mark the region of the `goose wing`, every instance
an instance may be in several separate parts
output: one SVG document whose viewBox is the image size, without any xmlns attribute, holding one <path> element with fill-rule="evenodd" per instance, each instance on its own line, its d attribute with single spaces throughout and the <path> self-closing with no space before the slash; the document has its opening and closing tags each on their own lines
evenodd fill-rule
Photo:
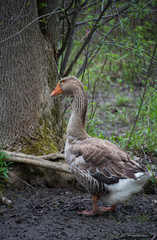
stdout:
<svg viewBox="0 0 157 240">
<path fill-rule="evenodd" d="M 74 144 L 73 143 L 71 147 L 71 151 L 75 156 L 75 157 L 77 163 L 77 159 L 81 156 L 83 157 L 83 161 L 81 161 L 79 165 L 79 169 L 81 169 L 87 172 L 94 178 L 100 181 L 109 185 L 115 183 L 119 182 L 119 179 L 125 179 L 129 178 L 136 179 L 135 174 L 135 173 L 140 172 L 144 172 L 144 170 L 135 162 L 121 149 L 112 143 L 107 141 L 96 138 L 89 138 L 82 141 L 79 141 Z"/>
</svg>

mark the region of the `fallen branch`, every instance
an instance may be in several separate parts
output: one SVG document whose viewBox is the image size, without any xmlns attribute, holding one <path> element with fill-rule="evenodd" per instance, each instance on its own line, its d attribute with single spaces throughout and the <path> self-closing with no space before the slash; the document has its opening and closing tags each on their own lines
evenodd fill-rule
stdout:
<svg viewBox="0 0 157 240">
<path fill-rule="evenodd" d="M 156 238 L 156 234 L 154 233 L 149 233 L 147 234 L 139 234 L 127 235 L 119 236 L 118 239 L 127 239 L 125 238 L 130 239 L 134 239 L 135 238 L 136 239 L 141 238 L 139 239 L 144 238 L 152 237 L 151 238 L 151 240 L 155 240 Z"/>
<path fill-rule="evenodd" d="M 11 152 L 5 151 L 4 156 L 4 160 L 7 162 L 17 162 L 21 163 L 28 164 L 35 166 L 51 169 L 55 171 L 63 172 L 66 173 L 71 174 L 68 168 L 67 164 L 63 164 L 63 163 L 49 161 L 44 159 L 50 155 L 52 160 L 52 155 L 56 160 L 55 156 L 56 157 L 59 159 L 61 158 L 58 156 L 61 156 L 63 160 L 63 154 L 59 153 L 52 154 L 44 156 L 43 156 L 44 158 L 43 158 L 40 156 L 26 155 L 22 153 Z"/>
</svg>

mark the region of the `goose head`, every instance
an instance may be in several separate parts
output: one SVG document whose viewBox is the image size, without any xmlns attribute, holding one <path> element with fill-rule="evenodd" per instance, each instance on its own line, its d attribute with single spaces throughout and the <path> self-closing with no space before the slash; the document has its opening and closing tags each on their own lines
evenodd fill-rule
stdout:
<svg viewBox="0 0 157 240">
<path fill-rule="evenodd" d="M 60 80 L 57 85 L 53 92 L 52 91 L 51 97 L 58 95 L 61 95 L 62 94 L 66 96 L 74 97 L 74 95 L 78 92 L 76 91 L 81 91 L 81 89 L 84 93 L 84 89 L 82 84 L 76 77 L 72 76 L 68 77 L 66 77 Z"/>
<path fill-rule="evenodd" d="M 54 97 L 54 96 L 64 94 L 62 95 L 68 96 L 73 98 L 71 111 L 72 110 L 70 119 L 68 124 L 67 131 L 67 135 L 72 137 L 76 139 L 84 139 L 88 137 L 84 127 L 85 125 L 85 120 L 87 108 L 87 96 L 85 92 L 84 88 L 80 80 L 73 76 L 69 76 L 62 79 L 61 79 L 52 93 L 51 96 Z"/>
</svg>

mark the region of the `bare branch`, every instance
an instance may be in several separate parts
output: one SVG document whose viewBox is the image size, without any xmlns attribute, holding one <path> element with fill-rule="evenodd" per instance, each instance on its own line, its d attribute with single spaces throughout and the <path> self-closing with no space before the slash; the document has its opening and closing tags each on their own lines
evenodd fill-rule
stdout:
<svg viewBox="0 0 157 240">
<path fill-rule="evenodd" d="M 96 22 L 91 31 L 88 35 L 86 39 L 80 49 L 71 63 L 69 67 L 63 76 L 65 77 L 65 76 L 69 75 L 69 74 L 71 71 L 73 67 L 73 66 L 76 62 L 82 52 L 85 48 L 88 43 L 92 37 L 97 28 L 99 27 L 98 24 L 102 18 L 104 13 L 110 5 L 111 3 L 111 1 L 108 1 L 106 5 L 105 5 L 103 10 L 99 16 Z"/>
<path fill-rule="evenodd" d="M 51 16 L 55 14 L 61 13 L 63 11 L 59 8 L 56 8 L 54 11 L 40 16 L 36 18 L 24 27 L 19 31 L 12 35 L 0 41 L 0 44 L 5 42 L 20 34 L 22 32 L 27 28 L 40 19 L 44 17 Z"/>
<path fill-rule="evenodd" d="M 85 6 L 88 1 L 87 0 L 83 2 L 82 5 L 78 5 L 80 4 L 76 3 L 75 11 L 74 11 L 72 19 L 70 20 L 67 13 L 65 12 L 66 17 L 68 24 L 68 29 L 66 34 L 65 41 L 64 41 L 62 46 L 60 50 L 59 49 L 58 57 L 62 55 L 65 49 L 66 49 L 66 51 L 63 59 L 62 60 L 61 64 L 60 75 L 63 76 L 69 59 L 73 43 L 74 39 L 74 36 L 76 29 L 75 25 L 78 17 L 80 14 L 82 10 L 82 7 Z"/>
<path fill-rule="evenodd" d="M 95 80 L 93 88 L 91 92 L 92 97 L 91 98 L 91 102 L 93 103 L 95 99 L 95 96 L 96 88 L 99 83 L 101 79 L 102 78 L 100 78 L 102 73 L 107 61 L 107 57 L 106 57 L 103 64 L 100 72 L 97 79 Z M 92 119 L 94 116 L 99 103 L 96 103 L 96 104 L 95 108 L 93 104 L 92 103 L 92 108 L 90 114 L 90 118 L 88 119 Z M 90 125 L 87 125 L 87 130 L 89 126 Z"/>
<path fill-rule="evenodd" d="M 71 23 L 69 20 L 68 25 L 69 25 L 65 41 L 63 44 L 63 48 L 60 50 L 63 50 L 59 53 L 61 54 L 66 47 L 66 52 L 63 60 L 61 66 L 61 70 L 60 72 L 61 76 L 63 75 L 69 58 L 71 52 L 72 46 L 74 39 L 75 27 L 74 27 L 76 20 L 79 15 L 81 10 L 79 5 L 78 5 L 75 10 L 76 10 L 71 21 Z"/>
<path fill-rule="evenodd" d="M 89 57 L 88 54 L 88 50 L 87 48 L 87 53 L 85 55 L 84 61 L 76 75 L 77 78 L 84 72 L 87 66 L 88 58 Z"/>
<path fill-rule="evenodd" d="M 108 1 L 108 2 L 99 16 L 91 31 L 88 35 L 88 36 L 79 50 L 72 61 L 71 62 L 68 68 L 64 74 L 63 77 L 68 76 L 72 69 L 74 65 L 77 61 L 79 57 L 93 36 L 94 32 L 99 28 L 99 24 L 98 24 L 103 17 L 104 12 L 105 12 L 112 2 L 113 1 Z M 127 4 L 120 9 L 119 10 L 119 14 L 121 14 L 127 10 L 130 6 L 132 6 L 133 3 L 129 4 Z M 113 15 L 111 16 L 113 17 L 110 17 L 105 21 L 102 23 L 104 24 L 108 22 L 114 18 L 117 14 Z M 136 1 L 134 2 L 136 2 L 140 1 L 138 0 Z"/>
<path fill-rule="evenodd" d="M 65 10 L 65 14 L 68 26 L 67 29 L 68 27 L 66 34 L 65 39 L 62 44 L 62 46 L 58 51 L 58 58 L 63 54 L 64 50 L 65 50 L 68 43 L 69 37 L 70 39 L 71 29 L 71 25 L 70 20 L 66 11 Z"/>
<path fill-rule="evenodd" d="M 116 25 L 115 25 L 105 34 L 103 39 L 97 44 L 96 45 L 95 49 L 94 47 L 93 49 L 88 56 L 86 56 L 84 61 L 77 74 L 75 75 L 78 77 L 80 76 L 85 69 L 93 60 L 96 56 L 100 50 L 102 45 L 107 37 L 119 24 L 118 22 Z M 90 59 L 88 62 L 89 57 Z M 95 50 L 95 54 L 94 52 Z"/>
<path fill-rule="evenodd" d="M 90 23 L 88 22 L 96 21 L 99 19 L 97 18 L 94 18 L 90 19 L 82 21 L 76 23 L 75 27 L 81 26 L 82 25 Z M 102 19 L 107 19 L 113 17 L 113 18 L 117 15 L 115 14 L 116 15 L 111 14 L 113 15 L 103 16 Z"/>
<path fill-rule="evenodd" d="M 68 7 L 64 10 L 67 11 L 72 7 L 72 6 L 75 0 L 72 0 Z M 64 0 L 63 1 L 64 3 Z"/>
<path fill-rule="evenodd" d="M 98 1 L 93 3 L 87 6 L 86 8 L 89 8 L 99 3 L 100 2 L 102 1 L 100 0 Z"/>
<path fill-rule="evenodd" d="M 106 36 L 107 39 L 111 40 L 111 42 L 106 42 L 106 44 L 113 45 L 113 46 L 121 48 L 131 53 L 133 53 L 133 50 L 137 48 L 134 46 L 132 48 L 132 46 L 125 48 L 127 47 L 122 47 L 124 46 L 128 45 L 127 44 L 117 41 L 119 40 L 114 41 L 116 40 L 110 38 L 104 34 L 102 33 L 98 30 L 97 31 L 98 33 L 103 36 Z M 148 62 L 150 62 L 150 59 L 147 58 L 143 56 L 136 53 L 135 56 L 136 56 L 143 59 Z M 151 57 L 151 55 L 145 51 L 142 51 L 143 53 Z M 157 63 L 153 61 L 152 64 L 156 65 Z M 118 42 L 120 44 L 122 45 L 115 44 Z M 157 59 L 154 55 L 154 59 L 157 60 Z M 140 66 L 143 66 L 145 68 L 147 67 L 143 65 Z"/>
<path fill-rule="evenodd" d="M 88 64 L 89 65 L 93 60 L 99 51 L 101 47 L 105 40 L 112 31 L 116 28 L 117 28 L 120 23 L 120 22 L 116 24 L 104 35 L 104 37 L 99 45 L 99 46 L 96 52 L 92 58 L 90 60 Z"/>
<path fill-rule="evenodd" d="M 19 18 L 20 17 L 25 6 L 27 0 L 25 0 L 21 9 L 19 13 L 16 17 L 14 20 L 13 18 L 13 20 L 9 26 L 3 30 L 2 29 L 1 34 L 7 31 L 12 25 L 16 23 L 16 22 Z"/>
</svg>

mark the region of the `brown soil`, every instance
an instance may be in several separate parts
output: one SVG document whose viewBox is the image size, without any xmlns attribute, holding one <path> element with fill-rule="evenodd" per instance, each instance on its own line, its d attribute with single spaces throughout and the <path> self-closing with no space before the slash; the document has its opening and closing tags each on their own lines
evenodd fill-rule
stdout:
<svg viewBox="0 0 157 240">
<path fill-rule="evenodd" d="M 3 205 L 0 206 L 0 240 L 39 240 L 45 240 L 95 240 L 130 239 L 134 240 L 143 239 L 141 240 L 157 239 L 157 192 L 148 195 L 143 193 L 134 196 L 126 203 L 118 206 L 118 209 L 116 213 L 107 213 L 97 216 L 81 216 L 76 213 L 79 211 L 85 209 L 91 209 L 92 207 L 90 197 L 88 194 L 75 189 L 59 188 L 49 188 L 41 183 L 33 186 L 37 189 L 36 190 L 28 187 L 24 187 L 20 189 L 12 189 L 14 190 L 7 189 L 5 192 L 5 196 L 12 200 L 14 206 L 10 207 Z"/>
</svg>

